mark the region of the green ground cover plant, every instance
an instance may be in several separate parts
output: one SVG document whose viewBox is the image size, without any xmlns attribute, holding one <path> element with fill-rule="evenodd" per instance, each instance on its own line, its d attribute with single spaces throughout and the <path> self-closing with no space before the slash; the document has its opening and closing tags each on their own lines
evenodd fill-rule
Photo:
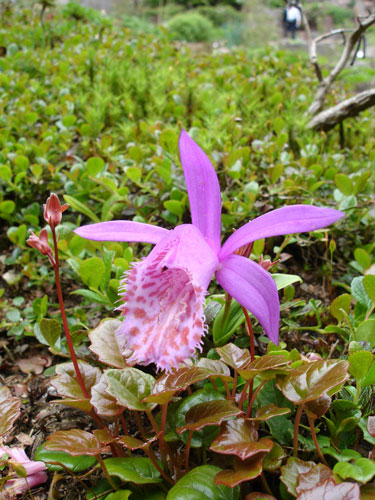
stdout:
<svg viewBox="0 0 375 500">
<path fill-rule="evenodd" d="M 162 28 L 143 35 L 98 14 L 90 19 L 47 8 L 42 25 L 38 6 L 33 10 L 16 8 L 5 10 L 0 31 L 0 133 L 1 303 L 0 455 L 1 465 L 0 495 L 50 498 L 151 499 L 307 499 L 327 495 L 339 499 L 368 500 L 374 495 L 374 416 L 375 350 L 374 127 L 371 110 L 345 123 L 345 145 L 341 144 L 338 129 L 322 135 L 306 130 L 304 114 L 309 105 L 315 81 L 305 58 L 265 47 L 254 53 L 241 48 L 218 52 L 174 42 L 172 33 Z M 150 253 L 151 246 L 123 241 L 91 241 L 73 232 L 78 226 L 118 219 L 168 228 L 190 223 L 190 205 L 177 142 L 183 127 L 209 157 L 217 174 L 221 190 L 223 242 L 235 229 L 272 210 L 300 203 L 339 210 L 346 215 L 333 225 L 309 232 L 258 239 L 241 255 L 269 270 L 280 297 L 279 345 L 272 343 L 260 323 L 213 280 L 205 297 L 204 317 L 207 329 L 201 351 L 193 359 L 170 370 L 157 370 L 155 366 L 130 363 L 115 333 L 122 324 L 118 308 L 123 293 L 118 289 L 125 273 Z M 55 416 L 66 410 L 69 424 L 46 425 L 41 412 L 52 406 Z M 339 82 L 330 100 L 344 96 L 347 89 Z M 40 442 L 25 439 L 22 434 L 42 436 Z"/>
</svg>

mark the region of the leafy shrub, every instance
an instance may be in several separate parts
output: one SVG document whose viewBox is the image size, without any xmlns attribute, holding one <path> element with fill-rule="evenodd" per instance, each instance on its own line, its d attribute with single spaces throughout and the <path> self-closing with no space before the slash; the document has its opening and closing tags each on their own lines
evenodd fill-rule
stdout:
<svg viewBox="0 0 375 500">
<path fill-rule="evenodd" d="M 83 20 L 92 22 L 96 20 L 101 17 L 100 13 L 94 9 L 82 6 L 81 4 L 77 2 L 71 1 L 66 4 L 63 9 L 63 16 L 79 21 L 83 21 Z"/>
<path fill-rule="evenodd" d="M 182 40 L 190 42 L 199 42 L 212 40 L 214 27 L 211 21 L 197 12 L 189 12 L 187 13 L 174 16 L 166 25 L 172 34 L 173 38 L 177 40 Z"/>
<path fill-rule="evenodd" d="M 133 32 L 138 33 L 145 33 L 150 34 L 154 32 L 155 30 L 154 26 L 148 21 L 137 16 L 131 16 L 125 15 L 122 19 L 122 24 L 127 28 L 131 29 Z"/>
<path fill-rule="evenodd" d="M 327 15 L 331 16 L 334 24 L 337 25 L 342 25 L 351 20 L 353 16 L 352 11 L 348 8 L 342 7 L 338 5 L 332 4 L 327 4 L 324 9 L 324 13 Z"/>
<path fill-rule="evenodd" d="M 242 15 L 232 7 L 228 5 L 221 5 L 216 7 L 208 6 L 202 6 L 197 8 L 196 11 L 207 18 L 216 26 L 220 27 L 229 22 L 234 21 L 241 21 Z"/>
</svg>

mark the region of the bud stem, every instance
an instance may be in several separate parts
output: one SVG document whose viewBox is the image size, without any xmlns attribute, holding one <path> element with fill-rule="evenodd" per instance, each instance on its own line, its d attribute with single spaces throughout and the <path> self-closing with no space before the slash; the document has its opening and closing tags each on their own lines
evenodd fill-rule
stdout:
<svg viewBox="0 0 375 500">
<path fill-rule="evenodd" d="M 74 349 L 72 340 L 69 328 L 65 311 L 62 293 L 59 270 L 59 262 L 57 242 L 55 227 L 51 225 L 51 229 L 53 238 L 55 261 L 53 266 L 55 275 L 56 286 L 61 314 L 64 329 L 66 337 L 71 358 L 73 363 L 77 378 L 79 384 L 82 392 L 85 398 L 89 399 L 89 395 L 86 389 L 81 372 L 80 371 L 78 363 Z"/>
</svg>

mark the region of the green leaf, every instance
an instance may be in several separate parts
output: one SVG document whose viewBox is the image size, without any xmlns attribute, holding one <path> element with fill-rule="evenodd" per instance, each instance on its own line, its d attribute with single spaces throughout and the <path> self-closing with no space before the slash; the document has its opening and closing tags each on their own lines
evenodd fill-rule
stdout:
<svg viewBox="0 0 375 500">
<path fill-rule="evenodd" d="M 339 173 L 335 175 L 335 183 L 337 187 L 345 196 L 349 196 L 352 195 L 353 191 L 353 184 L 351 180 L 347 175 Z"/>
<path fill-rule="evenodd" d="M 362 277 L 357 277 L 352 280 L 351 285 L 351 293 L 354 298 L 368 309 L 372 308 L 372 302 L 365 290 L 363 284 L 363 277 L 361 276 Z"/>
<path fill-rule="evenodd" d="M 371 258 L 367 251 L 361 248 L 357 248 L 354 252 L 354 257 L 357 262 L 364 270 L 368 269 L 371 265 Z"/>
<path fill-rule="evenodd" d="M 10 183 L 12 178 L 12 172 L 10 168 L 6 165 L 0 165 L 0 179 L 4 179 L 6 182 Z"/>
<path fill-rule="evenodd" d="M 66 115 L 62 117 L 62 123 L 64 126 L 65 127 L 69 127 L 74 126 L 77 120 L 77 117 L 74 115 Z"/>
<path fill-rule="evenodd" d="M 374 306 L 375 304 L 375 276 L 373 275 L 365 275 L 363 279 L 363 286 L 365 291 L 372 301 Z"/>
<path fill-rule="evenodd" d="M 236 300 L 232 299 L 230 306 L 228 315 L 226 319 L 225 323 L 223 323 L 223 319 L 225 311 L 225 306 L 224 304 L 215 319 L 213 325 L 213 337 L 215 345 L 219 347 L 224 345 L 245 321 L 245 317 L 242 310 L 241 306 Z"/>
<path fill-rule="evenodd" d="M 74 366 L 72 362 L 68 362 L 56 366 L 56 376 L 52 379 L 51 383 L 55 388 L 61 397 L 81 400 L 85 398 L 78 382 Z M 78 361 L 79 368 L 87 391 L 90 392 L 92 386 L 99 382 L 101 375 L 100 369 L 86 362 Z"/>
<path fill-rule="evenodd" d="M 100 284 L 104 276 L 105 272 L 105 265 L 102 259 L 96 257 L 92 257 L 85 260 L 80 264 L 79 271 L 79 275 L 84 283 L 91 289 L 98 290 Z"/>
<path fill-rule="evenodd" d="M 267 438 L 258 439 L 257 424 L 243 418 L 237 418 L 234 420 L 230 420 L 226 421 L 222 424 L 220 432 L 211 445 L 210 450 L 223 454 L 235 455 L 242 460 L 248 459 L 256 455 L 268 453 L 273 448 L 273 441 Z"/>
<path fill-rule="evenodd" d="M 186 423 L 186 416 L 189 410 L 195 406 L 207 402 L 216 400 L 217 401 L 226 399 L 221 393 L 213 389 L 206 388 L 197 391 L 183 400 L 176 413 L 176 428 L 183 428 Z M 204 441 L 204 435 L 211 431 L 211 430 L 194 431 L 191 442 L 191 447 L 196 448 L 202 446 Z M 188 432 L 186 431 L 181 434 L 181 438 L 186 444 Z"/>
<path fill-rule="evenodd" d="M 127 167 L 125 171 L 127 176 L 134 182 L 137 183 L 139 182 L 142 176 L 142 172 L 140 168 L 139 167 L 131 166 L 132 167 Z"/>
<path fill-rule="evenodd" d="M 67 195 L 63 195 L 64 199 L 71 207 L 73 209 L 85 215 L 89 218 L 94 222 L 100 222 L 100 220 L 92 210 L 74 197 Z"/>
<path fill-rule="evenodd" d="M 45 447 L 46 442 L 37 448 L 33 460 L 46 462 L 47 470 L 54 471 L 64 470 L 63 464 L 68 469 L 75 473 L 84 471 L 93 466 L 96 462 L 95 457 L 88 455 L 83 455 L 73 456 L 65 452 L 48 450 Z"/>
<path fill-rule="evenodd" d="M 352 377 L 359 381 L 366 376 L 372 364 L 373 360 L 373 354 L 368 351 L 358 351 L 350 355 L 348 359 L 349 361 L 349 372 Z"/>
<path fill-rule="evenodd" d="M 146 402 L 151 402 L 159 404 L 164 404 L 170 400 L 175 393 L 185 389 L 196 382 L 206 379 L 210 376 L 210 372 L 206 368 L 200 369 L 195 366 L 188 367 L 182 366 L 176 370 L 162 375 L 155 383 L 152 393 L 143 400 Z"/>
<path fill-rule="evenodd" d="M 128 500 L 129 496 L 133 493 L 131 490 L 118 490 L 117 492 L 111 493 L 107 496 L 106 495 L 105 500 Z"/>
<path fill-rule="evenodd" d="M 362 483 L 366 483 L 370 481 L 375 475 L 375 461 L 362 457 L 358 459 L 352 464 L 348 462 L 339 462 L 334 466 L 333 471 L 336 474 L 342 479 L 352 479 L 358 481 Z"/>
<path fill-rule="evenodd" d="M 160 135 L 159 139 L 160 145 L 163 149 L 169 153 L 173 154 L 177 151 L 178 137 L 174 130 L 170 129 L 165 129 Z"/>
<path fill-rule="evenodd" d="M 168 200 L 163 203 L 163 204 L 166 209 L 173 214 L 179 217 L 183 215 L 185 208 L 183 204 L 180 201 L 176 200 Z"/>
<path fill-rule="evenodd" d="M 113 305 L 112 304 L 108 297 L 104 296 L 99 293 L 90 290 L 84 289 L 79 289 L 72 292 L 70 293 L 73 295 L 78 295 L 82 296 L 91 301 L 95 303 L 102 304 L 109 306 Z"/>
<path fill-rule="evenodd" d="M 14 211 L 16 206 L 14 201 L 10 200 L 6 200 L 0 203 L 0 214 L 3 214 L 4 216 L 8 216 L 12 214 Z"/>
<path fill-rule="evenodd" d="M 42 335 L 50 347 L 54 347 L 61 334 L 61 325 L 59 321 L 52 319 L 43 318 L 39 323 L 39 328 Z"/>
<path fill-rule="evenodd" d="M 302 278 L 296 275 L 273 273 L 275 274 L 271 274 L 271 275 L 275 282 L 278 290 L 280 290 L 288 286 L 298 282 L 303 282 Z"/>
<path fill-rule="evenodd" d="M 291 375 L 278 377 L 277 385 L 287 399 L 295 404 L 299 405 L 318 398 L 326 393 L 330 396 L 339 390 L 341 384 L 345 382 L 349 376 L 347 372 L 349 363 L 343 360 L 321 360 L 307 363 L 297 368 Z"/>
<path fill-rule="evenodd" d="M 340 322 L 344 320 L 345 316 L 345 314 L 343 313 L 349 314 L 351 302 L 351 295 L 349 294 L 342 294 L 334 299 L 331 304 L 330 307 L 330 311 L 332 315 L 336 320 Z"/>
<path fill-rule="evenodd" d="M 359 341 L 365 341 L 370 343 L 372 349 L 373 348 L 375 347 L 375 319 L 369 319 L 362 322 L 357 329 L 355 335 L 356 340 Z"/>
<path fill-rule="evenodd" d="M 107 392 L 108 387 L 108 383 L 105 377 L 105 372 L 101 377 L 98 383 L 91 387 L 91 397 L 90 402 L 97 412 L 99 416 L 110 417 L 114 417 L 120 415 L 124 411 L 123 407 L 117 404 L 116 399 Z"/>
<path fill-rule="evenodd" d="M 223 420 L 237 416 L 243 412 L 232 402 L 227 400 L 214 400 L 212 401 L 207 401 L 194 406 L 187 411 L 185 418 L 186 424 L 180 428 L 176 429 L 179 434 L 185 430 L 200 430 L 206 426 L 213 425 L 220 425 Z"/>
<path fill-rule="evenodd" d="M 142 400 L 150 395 L 155 382 L 154 377 L 135 368 L 127 367 L 123 369 L 111 369 L 106 371 L 105 374 L 108 384 L 107 393 L 116 398 L 118 404 L 131 410 L 140 411 L 150 411 L 155 407 L 155 403 L 143 403 Z"/>
<path fill-rule="evenodd" d="M 224 486 L 215 484 L 214 481 L 215 476 L 222 470 L 214 465 L 204 465 L 195 468 L 190 471 L 177 481 L 177 482 L 169 491 L 166 500 L 239 500 L 240 492 L 239 487 L 231 488 Z"/>
<path fill-rule="evenodd" d="M 10 432 L 13 426 L 14 421 L 18 418 L 20 414 L 20 410 L 21 402 L 18 398 L 13 397 L 9 389 L 5 386 L 0 386 L 0 436 L 4 436 Z"/>
<path fill-rule="evenodd" d="M 251 360 L 249 350 L 247 349 L 242 349 L 233 344 L 232 342 L 221 347 L 216 348 L 216 350 L 223 362 L 232 368 L 236 370 L 243 368 L 250 363 Z"/>
<path fill-rule="evenodd" d="M 107 469 L 109 474 L 117 477 L 123 481 L 138 484 L 145 484 L 158 483 L 162 481 L 160 474 L 149 458 L 139 457 L 124 458 L 109 458 L 104 460 Z"/>
<path fill-rule="evenodd" d="M 99 157 L 92 157 L 87 160 L 86 165 L 87 171 L 90 176 L 94 177 L 98 175 L 103 169 L 105 165 L 105 163 L 103 159 Z"/>
<path fill-rule="evenodd" d="M 243 461 L 235 457 L 233 458 L 234 470 L 224 470 L 218 473 L 215 477 L 215 484 L 220 485 L 224 485 L 232 488 L 243 482 L 251 481 L 257 477 L 262 473 L 262 464 L 265 453 L 262 453 Z"/>
<path fill-rule="evenodd" d="M 116 332 L 122 324 L 121 320 L 113 319 L 108 319 L 102 321 L 97 328 L 93 329 L 88 335 L 91 343 L 90 348 L 91 351 L 96 354 L 101 362 L 115 368 L 124 368 L 126 364 L 117 340 Z"/>
<path fill-rule="evenodd" d="M 26 156 L 20 155 L 15 158 L 14 163 L 17 168 L 24 171 L 28 169 L 30 162 L 29 164 L 29 160 Z"/>
<path fill-rule="evenodd" d="M 107 451 L 106 447 L 99 442 L 95 435 L 80 429 L 72 429 L 64 431 L 58 431 L 48 437 L 44 447 L 48 450 L 57 451 L 62 451 L 74 456 L 81 456 L 84 449 L 86 455 L 90 455 L 94 456 Z"/>
</svg>

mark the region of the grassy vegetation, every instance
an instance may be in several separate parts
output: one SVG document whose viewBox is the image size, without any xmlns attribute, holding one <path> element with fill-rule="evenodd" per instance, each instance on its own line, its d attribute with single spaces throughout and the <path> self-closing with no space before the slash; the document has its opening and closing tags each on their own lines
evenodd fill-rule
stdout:
<svg viewBox="0 0 375 500">
<path fill-rule="evenodd" d="M 293 438 L 297 440 L 301 460 L 318 460 L 310 419 L 317 421 L 319 442 L 329 466 L 341 480 L 357 481 L 364 491 L 371 491 L 373 474 L 366 475 L 366 467 L 375 468 L 367 453 L 375 442 L 374 431 L 367 432 L 373 407 L 372 386 L 375 380 L 374 337 L 375 212 L 374 207 L 375 124 L 372 110 L 344 123 L 345 146 L 340 146 L 340 130 L 320 135 L 305 129 L 305 116 L 316 82 L 306 57 L 264 46 L 252 51 L 242 47 L 214 51 L 174 41 L 174 31 L 153 26 L 151 32 L 92 12 L 80 15 L 70 9 L 49 9 L 42 26 L 38 6 L 34 10 L 11 8 L 4 13 L 0 30 L 0 46 L 4 48 L 0 63 L 0 216 L 4 230 L 0 240 L 2 273 L 0 309 L 4 312 L 0 326 L 13 345 L 28 338 L 33 345 L 42 344 L 58 356 L 67 356 L 66 340 L 55 328 L 60 321 L 54 292 L 45 290 L 54 279 L 52 269 L 25 242 L 29 229 L 38 234 L 44 226 L 41 207 L 51 191 L 71 205 L 59 227 L 59 247 L 69 326 L 80 357 L 94 364 L 98 378 L 107 364 L 90 353 L 87 333 L 104 318 L 117 316 L 119 280 L 133 261 L 147 255 L 149 248 L 132 244 L 90 242 L 75 235 L 72 229 L 84 223 L 123 219 L 171 227 L 190 221 L 188 199 L 177 147 L 180 130 L 184 127 L 211 158 L 220 182 L 223 207 L 222 232 L 227 238 L 240 225 L 274 208 L 299 203 L 342 209 L 347 216 L 330 229 L 255 242 L 250 258 L 280 260 L 271 271 L 286 275 L 301 275 L 306 282 L 300 286 L 287 278 L 281 293 L 280 348 L 269 342 L 259 324 L 254 322 L 258 353 L 268 360 L 273 354 L 289 368 L 267 371 L 265 378 L 257 372 L 254 390 L 262 384 L 255 410 L 272 403 L 290 412 L 261 422 L 258 434 L 276 442 L 261 484 L 252 468 L 240 497 L 263 488 L 267 477 L 273 494 L 284 500 L 297 496 L 296 485 L 290 485 Z M 206 314 L 209 327 L 202 356 L 211 360 L 228 358 L 214 350 L 230 343 L 248 355 L 249 339 L 239 307 L 231 306 L 231 324 L 218 322 L 225 308 L 223 291 L 215 284 L 210 285 Z M 225 383 L 215 378 L 197 378 L 188 395 L 185 385 L 168 412 L 168 443 L 180 453 L 187 443 L 187 432 L 176 434 L 176 427 L 185 425 L 185 413 L 196 404 L 226 397 Z M 308 351 L 321 357 L 317 378 L 333 364 L 341 382 L 337 387 L 325 379 L 314 397 L 294 403 L 286 386 L 299 370 L 309 369 Z M 202 466 L 219 500 L 240 498 L 239 486 L 217 488 L 212 481 L 218 471 L 210 448 L 214 435 L 205 429 L 197 437 L 191 473 Z M 159 490 L 159 477 L 153 468 L 155 486 L 149 489 L 155 499 L 182 499 L 180 490 L 165 482 Z M 303 421 L 298 438 L 298 419 L 295 408 L 317 400 L 327 408 Z M 238 366 L 231 364 L 230 390 L 242 396 L 249 387 Z M 330 97 L 332 104 L 352 90 L 350 79 L 345 74 Z M 130 481 L 131 500 L 144 497 L 142 487 Z M 349 460 L 366 459 L 369 463 L 359 462 L 355 473 L 344 466 Z M 161 402 L 160 411 L 153 411 L 157 422 L 163 421 Z M 280 465 L 290 457 L 280 482 Z M 149 373 L 140 374 L 152 388 Z M 130 385 L 136 390 L 137 378 L 134 373 Z M 335 400 L 322 402 L 328 392 Z M 205 458 L 209 465 L 202 465 L 200 450 Z M 187 478 L 194 484 L 194 475 Z"/>
</svg>

